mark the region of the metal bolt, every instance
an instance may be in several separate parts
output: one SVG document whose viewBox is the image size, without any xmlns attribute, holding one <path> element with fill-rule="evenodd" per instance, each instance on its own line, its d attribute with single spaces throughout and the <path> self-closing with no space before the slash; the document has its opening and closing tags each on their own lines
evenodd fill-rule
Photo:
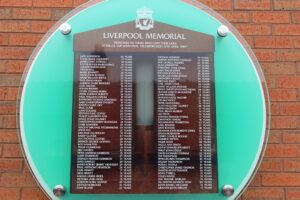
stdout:
<svg viewBox="0 0 300 200">
<path fill-rule="evenodd" d="M 228 35 L 229 31 L 228 27 L 224 25 L 222 25 L 218 28 L 218 32 L 217 30 L 219 36 L 222 37 L 226 37 Z"/>
<path fill-rule="evenodd" d="M 225 185 L 224 187 L 223 185 L 222 191 L 223 195 L 229 197 L 233 195 L 234 194 L 234 190 L 233 186 L 229 185 Z"/>
<path fill-rule="evenodd" d="M 60 185 L 56 185 L 53 190 L 53 194 L 57 197 L 60 197 L 65 195 L 66 191 L 64 187 L 65 186 Z"/>
<path fill-rule="evenodd" d="M 67 23 L 62 24 L 59 28 L 60 32 L 64 35 L 67 35 L 71 33 L 72 29 L 71 25 Z"/>
</svg>

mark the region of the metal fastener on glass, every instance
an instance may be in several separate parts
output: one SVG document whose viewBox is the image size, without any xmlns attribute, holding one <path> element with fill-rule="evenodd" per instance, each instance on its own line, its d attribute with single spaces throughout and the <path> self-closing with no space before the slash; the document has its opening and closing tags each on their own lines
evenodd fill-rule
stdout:
<svg viewBox="0 0 300 200">
<path fill-rule="evenodd" d="M 65 195 L 66 191 L 65 192 L 65 187 L 61 185 L 56 185 L 53 190 L 53 194 L 57 197 L 60 197 Z"/>
<path fill-rule="evenodd" d="M 225 185 L 224 187 L 223 185 L 222 191 L 223 195 L 229 197 L 233 195 L 234 194 L 234 190 L 233 186 L 229 185 Z"/>
<path fill-rule="evenodd" d="M 71 33 L 72 29 L 71 25 L 66 23 L 62 24 L 59 28 L 60 32 L 64 35 L 67 35 Z"/>
<path fill-rule="evenodd" d="M 223 25 L 222 25 L 218 28 L 218 32 L 217 30 L 219 36 L 222 37 L 226 37 L 227 36 L 229 32 L 229 28 L 227 26 Z"/>
</svg>

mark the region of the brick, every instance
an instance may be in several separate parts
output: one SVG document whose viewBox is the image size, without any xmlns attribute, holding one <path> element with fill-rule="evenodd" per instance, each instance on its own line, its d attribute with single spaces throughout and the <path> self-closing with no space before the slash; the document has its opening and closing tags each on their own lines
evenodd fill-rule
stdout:
<svg viewBox="0 0 300 200">
<path fill-rule="evenodd" d="M 261 178 L 260 174 L 256 174 L 254 178 L 251 180 L 250 187 L 256 187 L 261 186 Z"/>
<path fill-rule="evenodd" d="M 293 172 L 300 172 L 300 159 L 286 159 L 288 160 L 284 160 L 284 171 Z"/>
<path fill-rule="evenodd" d="M 286 143 L 290 143 L 295 144 L 300 143 L 300 131 L 285 131 L 283 134 L 283 142 Z"/>
<path fill-rule="evenodd" d="M 286 36 L 268 37 L 270 36 L 258 36 L 254 37 L 254 47 L 259 48 L 293 48 L 294 45 L 293 38 Z"/>
<path fill-rule="evenodd" d="M 254 48 L 253 36 L 243 36 L 246 41 L 248 45 L 248 47 L 252 48 L 253 50 Z"/>
<path fill-rule="evenodd" d="M 48 200 L 48 199 L 42 191 L 38 188 L 24 188 L 22 191 L 22 200 Z"/>
<path fill-rule="evenodd" d="M 277 60 L 276 59 L 276 52 L 274 52 L 274 50 L 261 49 L 258 49 L 254 50 L 254 52 L 259 61 L 264 62 L 268 62 Z"/>
<path fill-rule="evenodd" d="M 299 49 L 300 47 L 300 38 L 298 37 L 294 39 L 294 47 Z"/>
<path fill-rule="evenodd" d="M 81 5 L 87 2 L 89 0 L 73 0 L 73 6 L 76 7 Z"/>
<path fill-rule="evenodd" d="M 13 7 L 23 7 L 23 6 L 25 7 L 32 6 L 32 0 L 0 0 L 0 6 Z"/>
<path fill-rule="evenodd" d="M 0 155 L 2 158 L 3 150 L 3 144 L 0 144 Z"/>
<path fill-rule="evenodd" d="M 249 188 L 245 193 L 243 196 L 245 200 L 283 200 L 284 196 L 284 190 L 279 188 Z"/>
<path fill-rule="evenodd" d="M 275 116 L 271 118 L 271 128 L 276 129 L 294 129 L 298 127 L 299 121 L 298 117 L 294 116 Z"/>
<path fill-rule="evenodd" d="M 11 9 L 9 8 L 0 8 L 0 19 L 10 19 L 11 17 Z"/>
<path fill-rule="evenodd" d="M 276 35 L 284 35 L 289 36 L 296 35 L 300 35 L 300 25 L 298 24 L 288 24 L 284 25 L 274 25 L 273 32 Z"/>
<path fill-rule="evenodd" d="M 280 104 L 278 103 L 271 103 L 270 105 L 271 111 L 271 113 L 274 117 L 276 115 L 280 115 Z"/>
<path fill-rule="evenodd" d="M 268 75 L 294 75 L 296 72 L 296 67 L 294 62 L 264 62 L 266 63 L 261 63 L 264 70 L 264 73 Z"/>
<path fill-rule="evenodd" d="M 277 101 L 297 101 L 298 97 L 298 93 L 296 89 L 270 89 L 269 92 L 270 98 L 272 102 Z"/>
<path fill-rule="evenodd" d="M 0 87 L 0 101 L 14 101 L 16 100 L 18 95 L 18 90 L 20 90 L 16 87 Z"/>
<path fill-rule="evenodd" d="M 282 135 L 281 131 L 275 130 L 271 130 L 269 134 L 269 136 L 268 143 L 271 144 L 278 144 L 282 142 Z"/>
<path fill-rule="evenodd" d="M 32 21 L 32 25 L 31 28 L 32 32 L 37 33 L 46 33 L 54 24 L 54 22 L 50 21 Z"/>
<path fill-rule="evenodd" d="M 278 160 L 264 159 L 259 169 L 260 172 L 280 172 L 282 169 L 282 161 L 280 160 Z"/>
<path fill-rule="evenodd" d="M 271 8 L 271 4 L 270 0 L 234 0 L 234 8 L 240 10 L 267 10 Z"/>
<path fill-rule="evenodd" d="M 267 174 L 262 174 L 262 185 L 267 186 L 300 186 L 300 173 L 265 173 Z"/>
<path fill-rule="evenodd" d="M 0 130 L 0 143 L 18 143 L 19 141 L 19 140 L 16 130 L 2 130 L 4 129 Z"/>
<path fill-rule="evenodd" d="M 46 0 L 48 1 L 42 0 L 33 0 L 33 6 L 36 7 L 72 7 L 72 0 Z"/>
<path fill-rule="evenodd" d="M 292 13 L 292 22 L 295 23 L 300 23 L 300 12 L 296 12 Z"/>
<path fill-rule="evenodd" d="M 34 180 L 32 176 L 29 172 L 25 173 L 21 173 L 5 172 L 7 173 L 3 173 L 0 179 L 0 186 L 5 187 L 32 187 L 36 186 L 35 180 Z"/>
<path fill-rule="evenodd" d="M 11 101 L 9 102 L 4 101 L 0 101 L 0 114 L 5 114 L 3 115 L 10 114 L 16 114 L 16 102 Z"/>
<path fill-rule="evenodd" d="M 279 10 L 300 10 L 300 0 L 274 0 L 274 9 Z"/>
<path fill-rule="evenodd" d="M 244 38 L 249 46 L 253 48 L 254 47 L 253 40 L 253 36 L 244 36 Z"/>
<path fill-rule="evenodd" d="M 18 21 L 4 20 L 0 20 L 0 32 L 29 32 L 30 30 L 30 22 L 24 21 Z"/>
<path fill-rule="evenodd" d="M 231 0 L 198 0 L 202 3 L 216 10 L 231 10 Z"/>
<path fill-rule="evenodd" d="M 244 12 L 230 11 L 222 11 L 224 12 L 220 12 L 224 18 L 226 18 L 228 21 L 233 22 L 249 22 L 250 17 L 249 13 Z"/>
<path fill-rule="evenodd" d="M 12 74 L 8 75 L 0 74 L 0 86 L 19 86 L 21 78 L 21 75 L 14 75 Z"/>
<path fill-rule="evenodd" d="M 11 129 L 16 128 L 16 116 L 12 115 L 4 116 L 5 115 L 0 115 L 0 130 L 1 128 L 4 129 Z"/>
<path fill-rule="evenodd" d="M 25 8 L 14 8 L 12 11 L 12 17 L 15 19 L 50 19 L 51 17 L 51 10 L 49 9 L 45 9 L 37 8 L 39 9 Z"/>
<path fill-rule="evenodd" d="M 18 188 L 1 188 L 0 186 L 0 200 L 19 200 L 20 198 L 20 189 Z"/>
<path fill-rule="evenodd" d="M 23 160 L 19 159 L 0 159 L 0 172 L 9 171 L 21 171 L 23 166 Z"/>
<path fill-rule="evenodd" d="M 1 47 L 3 45 L 8 45 L 8 35 L 6 34 L 0 34 L 0 43 Z"/>
<path fill-rule="evenodd" d="M 290 21 L 290 14 L 287 12 L 268 12 L 263 11 L 259 12 L 253 12 L 252 15 L 252 21 L 256 23 L 289 23 Z"/>
<path fill-rule="evenodd" d="M 300 103 L 296 102 L 298 103 L 283 103 L 281 107 L 281 113 L 284 115 L 296 115 L 296 116 L 300 115 Z"/>
<path fill-rule="evenodd" d="M 51 19 L 55 20 L 59 20 L 60 19 L 64 16 L 69 12 L 71 11 L 71 10 L 67 8 L 68 9 L 55 8 L 53 9 L 52 10 L 52 14 Z"/>
<path fill-rule="evenodd" d="M 236 24 L 235 26 L 242 34 L 243 35 L 270 35 L 271 33 L 271 29 L 269 25 L 264 25 L 248 24 Z"/>
<path fill-rule="evenodd" d="M 31 171 L 30 167 L 28 166 L 28 162 L 25 162 L 23 172 L 26 173 L 30 173 Z"/>
<path fill-rule="evenodd" d="M 275 88 L 276 86 L 276 80 L 277 82 L 276 77 L 270 76 L 265 76 L 266 80 L 266 81 L 268 88 Z"/>
<path fill-rule="evenodd" d="M 26 33 L 28 34 L 21 33 L 23 34 L 17 33 L 13 34 L 10 34 L 9 41 L 10 45 L 19 46 L 36 46 L 41 39 L 43 35 L 41 34 L 34 34 Z"/>
<path fill-rule="evenodd" d="M 300 61 L 300 50 L 279 50 L 277 53 L 277 59 L 280 61 Z"/>
<path fill-rule="evenodd" d="M 282 76 L 284 77 L 279 77 L 277 80 L 278 87 L 283 88 L 300 88 L 300 76 Z"/>
<path fill-rule="evenodd" d="M 79 1 L 80 4 L 80 1 L 84 4 L 81 4 L 82 9 L 83 8 L 87 8 L 94 5 L 96 3 L 88 0 L 74 0 L 73 0 L 74 4 L 73 2 L 73 6 L 75 5 L 76 1 Z M 197 0 L 183 0 L 181 1 L 189 3 L 192 5 L 196 7 L 199 7 L 200 4 L 198 4 Z M 97 0 L 97 4 L 98 3 L 104 2 L 104 0 Z M 209 1 L 207 0 L 198 0 L 199 1 Z"/>
<path fill-rule="evenodd" d="M 269 89 L 274 88 L 279 88 L 277 85 L 277 81 L 278 77 L 281 77 L 279 76 L 275 76 L 267 74 L 262 72 L 263 73 L 265 77 L 265 81 L 267 85 L 268 90 Z M 260 62 L 261 64 L 264 63 L 265 65 L 265 62 Z M 273 62 L 269 62 L 270 64 Z"/>
<path fill-rule="evenodd" d="M 266 158 L 290 158 L 299 157 L 300 155 L 300 145 L 292 144 L 269 144 L 267 147 L 265 155 Z"/>
<path fill-rule="evenodd" d="M 23 156 L 22 157 L 22 152 L 20 144 L 4 144 L 3 149 L 3 157 L 8 158 L 22 158 Z"/>
<path fill-rule="evenodd" d="M 300 188 L 294 188 L 296 189 L 291 188 L 287 188 L 286 191 L 286 200 L 300 200 Z"/>
<path fill-rule="evenodd" d="M 23 71 L 26 65 L 27 61 L 21 60 L 0 60 L 0 73 L 5 73 L 7 74 L 12 73 L 16 74 L 21 73 L 23 73 Z"/>
<path fill-rule="evenodd" d="M 32 52 L 33 48 L 25 47 L 19 48 L 21 47 L 4 47 L 0 48 L 0 59 L 28 59 L 30 56 Z"/>
</svg>

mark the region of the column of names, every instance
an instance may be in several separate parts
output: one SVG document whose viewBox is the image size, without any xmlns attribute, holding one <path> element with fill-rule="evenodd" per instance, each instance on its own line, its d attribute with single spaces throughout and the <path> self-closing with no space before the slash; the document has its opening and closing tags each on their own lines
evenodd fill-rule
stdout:
<svg viewBox="0 0 300 200">
<path fill-rule="evenodd" d="M 120 173 L 119 190 L 127 190 L 131 189 L 132 185 L 132 126 L 133 123 L 132 118 L 132 107 L 133 101 L 132 103 L 133 93 L 133 69 L 132 56 L 120 56 L 121 62 L 120 70 L 121 68 L 120 84 L 121 82 L 120 91 Z"/>
</svg>

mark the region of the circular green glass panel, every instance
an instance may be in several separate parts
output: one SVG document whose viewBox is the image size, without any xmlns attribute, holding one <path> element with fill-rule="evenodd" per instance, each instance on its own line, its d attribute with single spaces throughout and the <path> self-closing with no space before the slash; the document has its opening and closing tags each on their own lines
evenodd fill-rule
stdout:
<svg viewBox="0 0 300 200">
<path fill-rule="evenodd" d="M 98 199 L 156 199 L 200 199 L 209 200 L 236 199 L 246 187 L 256 170 L 263 153 L 268 131 L 268 100 L 261 70 L 253 54 L 241 37 L 229 23 L 210 9 L 198 3 L 188 3 L 177 0 L 166 0 L 162 1 L 156 0 L 109 0 L 101 2 L 92 1 L 68 15 L 54 27 L 44 39 L 33 55 L 25 73 L 20 104 L 20 134 L 25 155 L 34 175 L 43 189 L 51 199 L 58 199 L 53 194 L 52 189 L 57 185 L 66 186 L 67 194 L 59 199 L 73 200 Z M 215 36 L 215 87 L 217 122 L 217 137 L 219 186 L 219 193 L 213 194 L 137 194 L 116 195 L 110 194 L 86 194 L 82 195 L 69 193 L 70 187 L 72 116 L 74 62 L 73 41 L 74 34 L 133 21 L 136 17 L 136 10 L 145 6 L 151 8 L 154 12 L 154 20 L 163 23 Z M 72 34 L 64 35 L 56 28 L 65 21 L 72 26 Z M 235 189 L 234 196 L 226 197 L 221 193 L 223 185 L 231 184 Z M 227 37 L 222 38 L 217 35 L 217 28 L 223 24 L 228 25 L 230 32 Z"/>
</svg>

